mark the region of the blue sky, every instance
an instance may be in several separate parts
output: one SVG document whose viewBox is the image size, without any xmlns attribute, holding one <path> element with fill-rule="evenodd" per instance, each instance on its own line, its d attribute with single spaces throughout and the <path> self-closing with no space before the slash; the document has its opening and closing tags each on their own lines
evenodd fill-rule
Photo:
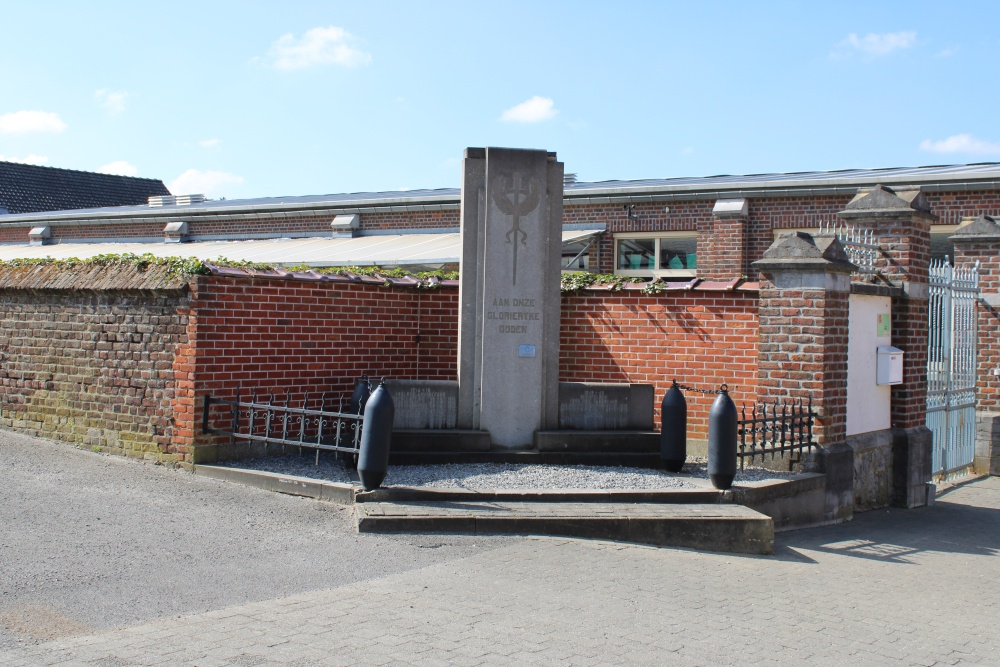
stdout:
<svg viewBox="0 0 1000 667">
<path fill-rule="evenodd" d="M 75 169 L 110 171 L 163 179 L 176 194 L 201 192 L 233 198 L 459 186 L 461 153 L 466 146 L 507 146 L 556 150 L 568 170 L 584 181 L 964 163 L 1000 160 L 1000 129 L 997 125 L 1000 4 L 985 2 L 688 2 L 302 2 L 0 2 L 0 158 Z"/>
</svg>

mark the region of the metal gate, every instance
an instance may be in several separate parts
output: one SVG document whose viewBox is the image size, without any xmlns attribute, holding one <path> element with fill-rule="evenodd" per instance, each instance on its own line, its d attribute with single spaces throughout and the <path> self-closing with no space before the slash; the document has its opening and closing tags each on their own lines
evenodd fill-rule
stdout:
<svg viewBox="0 0 1000 667">
<path fill-rule="evenodd" d="M 973 463 L 975 444 L 977 299 L 979 295 L 978 263 L 972 268 L 954 268 L 947 258 L 930 262 L 929 309 L 928 381 L 926 426 L 933 432 L 932 473 L 937 481 L 966 474 Z"/>
</svg>

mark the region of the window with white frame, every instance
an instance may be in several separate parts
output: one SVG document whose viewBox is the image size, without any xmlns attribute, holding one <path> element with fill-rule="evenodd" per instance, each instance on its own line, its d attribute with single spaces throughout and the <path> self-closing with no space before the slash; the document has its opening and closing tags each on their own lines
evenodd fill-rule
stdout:
<svg viewBox="0 0 1000 667">
<path fill-rule="evenodd" d="M 669 277 L 694 277 L 697 265 L 697 234 L 693 232 L 662 232 L 640 233 L 632 233 L 615 234 L 615 273 L 622 275 Z"/>
</svg>

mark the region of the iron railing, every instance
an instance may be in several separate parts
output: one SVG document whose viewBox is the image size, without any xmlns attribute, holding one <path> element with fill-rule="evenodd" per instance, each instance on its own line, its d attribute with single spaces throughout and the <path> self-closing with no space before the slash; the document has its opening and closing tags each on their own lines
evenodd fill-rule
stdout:
<svg viewBox="0 0 1000 667">
<path fill-rule="evenodd" d="M 979 264 L 963 268 L 953 267 L 946 256 L 943 260 L 932 260 L 929 270 L 929 331 L 927 377 L 926 426 L 932 431 L 932 475 L 941 480 L 965 474 L 974 460 L 977 365 L 977 303 L 979 295 Z"/>
<path fill-rule="evenodd" d="M 788 459 L 789 469 L 800 460 L 803 453 L 811 451 L 817 445 L 813 437 L 813 428 L 816 415 L 812 408 L 811 398 L 806 404 L 800 399 L 791 403 L 777 404 L 760 403 L 752 405 L 748 413 L 746 405 L 742 408 L 740 418 L 737 423 L 738 447 L 737 454 L 742 471 L 746 462 L 758 458 L 763 462 L 766 457 Z"/>
<path fill-rule="evenodd" d="M 206 434 L 229 436 L 234 444 L 239 441 L 255 444 L 263 444 L 266 452 L 268 445 L 288 446 L 315 450 L 318 465 L 320 451 L 331 451 L 356 456 L 359 451 L 363 426 L 363 404 L 357 415 L 344 411 L 345 401 L 342 396 L 334 403 L 326 393 L 314 403 L 318 408 L 310 409 L 308 400 L 304 398 L 298 408 L 286 397 L 283 403 L 276 402 L 272 394 L 266 401 L 259 400 L 255 391 L 248 400 L 243 400 L 239 388 L 235 400 L 205 397 L 202 430 Z"/>
<path fill-rule="evenodd" d="M 870 229 L 858 229 L 852 226 L 841 224 L 821 225 L 818 236 L 835 236 L 840 242 L 855 268 L 853 275 L 878 275 L 877 261 L 882 252 L 874 237 L 874 231 Z"/>
</svg>

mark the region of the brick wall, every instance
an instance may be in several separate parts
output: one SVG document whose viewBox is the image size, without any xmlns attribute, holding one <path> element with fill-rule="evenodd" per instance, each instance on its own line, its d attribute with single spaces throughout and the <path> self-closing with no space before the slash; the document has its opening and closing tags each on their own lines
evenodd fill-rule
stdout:
<svg viewBox="0 0 1000 667">
<path fill-rule="evenodd" d="M 206 219 L 191 215 L 188 221 L 189 236 L 220 236 L 301 234 L 330 235 L 333 214 L 306 214 L 272 218 L 247 216 L 233 216 L 223 219 Z M 52 241 L 82 241 L 98 239 L 162 238 L 166 222 L 154 219 L 147 222 L 130 222 L 77 225 L 50 225 Z M 432 228 L 458 228 L 460 223 L 458 210 L 410 212 L 374 212 L 361 214 L 360 230 L 402 230 Z M 0 243 L 27 243 L 30 227 L 22 226 L 0 227 Z M 32 226 L 45 225 L 43 221 Z"/>
<path fill-rule="evenodd" d="M 173 445 L 174 429 L 171 407 L 174 396 L 174 352 L 186 343 L 186 286 L 150 270 L 144 275 L 131 270 L 117 276 L 115 288 L 103 278 L 77 273 L 28 269 L 0 270 L 0 425 L 101 450 L 164 461 L 176 461 L 184 457 Z"/>
<path fill-rule="evenodd" d="M 196 325 L 194 359 L 194 406 L 202 406 L 205 394 L 231 399 L 241 384 L 246 397 L 252 391 L 284 401 L 286 396 L 297 405 L 307 398 L 312 408 L 325 391 L 334 396 L 349 395 L 357 378 L 365 372 L 375 379 L 382 375 L 396 379 L 455 379 L 457 372 L 457 289 L 422 290 L 363 284 L 213 277 L 199 278 L 192 303 Z M 198 445 L 218 442 L 201 435 L 201 415 L 195 409 L 192 430 Z"/>
<path fill-rule="evenodd" d="M 370 284 L 206 276 L 187 282 L 158 270 L 96 269 L 18 269 L 19 277 L 0 276 L 0 418 L 4 426 L 121 453 L 180 463 L 198 462 L 204 446 L 220 442 L 200 432 L 204 396 L 233 397 L 239 383 L 245 391 L 299 402 L 328 392 L 348 395 L 361 372 L 401 379 L 456 379 L 457 372 L 458 293 L 454 288 L 426 290 Z M 645 295 L 637 291 L 613 292 L 595 290 L 563 296 L 561 380 L 654 383 L 657 407 L 672 379 L 698 388 L 713 389 L 726 382 L 737 402 L 753 401 L 757 379 L 756 292 L 692 291 Z M 703 438 L 711 396 L 688 393 L 692 438 Z"/>
<path fill-rule="evenodd" d="M 742 217 L 726 217 L 724 218 L 714 218 L 711 222 L 703 224 L 698 234 L 698 263 L 697 274 L 699 278 L 710 280 L 725 280 L 747 274 L 745 257 L 747 248 L 747 220 Z"/>
<path fill-rule="evenodd" d="M 814 408 L 820 416 L 814 434 L 818 443 L 824 445 L 842 443 L 846 436 L 846 422 L 848 307 L 849 293 L 811 289 L 780 289 L 769 287 L 761 290 L 759 318 L 761 339 L 760 352 L 758 393 L 762 401 L 795 399 L 812 400 Z"/>
<path fill-rule="evenodd" d="M 978 369 L 977 391 L 978 407 L 981 411 L 1000 412 L 1000 379 L 992 374 L 994 368 L 1000 368 L 1000 308 L 996 304 L 997 296 L 1000 292 L 1000 243 L 988 241 L 981 241 L 974 243 L 965 242 L 956 246 L 956 265 L 968 267 L 979 261 L 980 289 L 983 296 L 978 305 L 977 359 Z M 987 303 L 988 298 L 993 304 Z"/>
<path fill-rule="evenodd" d="M 667 292 L 657 295 L 646 295 L 636 292 L 586 291 L 563 296 L 560 368 L 560 381 L 643 383 L 655 384 L 655 414 L 658 429 L 660 403 L 673 378 L 684 385 L 713 390 L 726 382 L 738 406 L 755 400 L 757 380 L 757 293 L 712 291 L 696 292 Z M 689 437 L 699 439 L 707 438 L 707 416 L 714 396 L 687 392 Z"/>
</svg>

